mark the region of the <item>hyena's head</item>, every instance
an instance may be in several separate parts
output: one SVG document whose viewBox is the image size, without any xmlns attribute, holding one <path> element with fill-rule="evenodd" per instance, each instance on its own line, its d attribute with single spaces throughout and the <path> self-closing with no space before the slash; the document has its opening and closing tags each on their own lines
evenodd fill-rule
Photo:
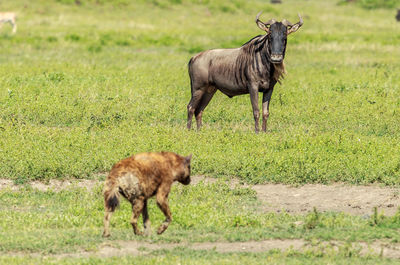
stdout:
<svg viewBox="0 0 400 265">
<path fill-rule="evenodd" d="M 190 156 L 182 157 L 182 161 L 179 165 L 177 171 L 177 175 L 176 180 L 185 185 L 187 185 L 190 183 L 191 179 L 190 180 L 191 168 L 190 164 L 191 162 L 192 154 L 188 155 Z"/>
</svg>

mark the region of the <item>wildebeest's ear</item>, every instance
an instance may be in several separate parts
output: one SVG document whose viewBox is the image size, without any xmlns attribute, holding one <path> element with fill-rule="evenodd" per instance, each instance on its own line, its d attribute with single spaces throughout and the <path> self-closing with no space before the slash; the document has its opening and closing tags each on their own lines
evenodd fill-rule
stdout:
<svg viewBox="0 0 400 265">
<path fill-rule="evenodd" d="M 189 164 L 191 160 L 192 156 L 192 154 L 191 154 L 185 157 L 185 163 Z"/>
<path fill-rule="evenodd" d="M 297 30 L 302 26 L 298 24 L 294 24 L 294 25 L 290 27 L 290 26 L 288 27 L 287 34 L 288 35 L 292 33 L 297 31 Z"/>
<path fill-rule="evenodd" d="M 292 34 L 290 33 L 296 32 L 303 24 L 303 20 L 299 13 L 298 15 L 299 17 L 299 22 L 296 22 L 298 23 L 292 25 L 290 22 L 288 22 L 289 24 L 287 28 L 287 35 Z"/>
<path fill-rule="evenodd" d="M 258 27 L 262 30 L 266 31 L 268 33 L 269 32 L 269 28 L 262 22 L 260 21 L 258 21 L 256 22 Z"/>
</svg>

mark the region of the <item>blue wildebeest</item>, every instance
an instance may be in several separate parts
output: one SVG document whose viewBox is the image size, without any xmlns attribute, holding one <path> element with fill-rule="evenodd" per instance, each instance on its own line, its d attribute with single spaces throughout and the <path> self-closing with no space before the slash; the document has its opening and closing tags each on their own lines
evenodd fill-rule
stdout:
<svg viewBox="0 0 400 265">
<path fill-rule="evenodd" d="M 260 113 L 258 105 L 258 92 L 263 92 L 262 115 L 263 118 L 262 129 L 265 133 L 269 114 L 269 104 L 275 84 L 281 80 L 285 71 L 283 60 L 285 55 L 287 40 L 287 35 L 297 31 L 304 23 L 299 14 L 299 22 L 293 24 L 285 19 L 280 23 L 272 19 L 265 23 L 259 20 L 260 12 L 256 17 L 256 23 L 260 29 L 264 30 L 267 34 L 257 36 L 247 42 L 241 48 L 225 49 L 218 49 L 208 50 L 200 53 L 191 58 L 188 65 L 191 84 L 191 99 L 187 107 L 188 113 L 187 128 L 191 129 L 193 115 L 195 115 L 197 124 L 197 129 L 200 129 L 202 122 L 202 113 L 218 89 L 229 97 L 245 94 L 250 94 L 251 101 L 255 123 L 255 132 L 259 133 L 259 119 Z"/>
</svg>

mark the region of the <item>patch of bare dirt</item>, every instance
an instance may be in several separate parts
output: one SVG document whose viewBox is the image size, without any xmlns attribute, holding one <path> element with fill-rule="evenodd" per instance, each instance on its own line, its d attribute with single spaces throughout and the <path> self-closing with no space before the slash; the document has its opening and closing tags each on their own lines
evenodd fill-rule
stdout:
<svg viewBox="0 0 400 265">
<path fill-rule="evenodd" d="M 355 215 L 372 215 L 374 207 L 377 207 L 379 212 L 383 211 L 385 215 L 394 215 L 400 205 L 400 189 L 391 187 L 365 186 L 356 186 L 340 184 L 327 185 L 311 184 L 298 187 L 291 187 L 286 185 L 276 184 L 269 184 L 265 185 L 254 185 L 253 188 L 257 193 L 258 197 L 263 203 L 263 209 L 266 211 L 274 211 L 278 212 L 283 211 L 291 213 L 306 213 L 310 211 L 315 207 L 320 211 L 330 211 L 343 212 Z"/>
<path fill-rule="evenodd" d="M 42 191 L 46 191 L 51 190 L 57 192 L 64 190 L 70 189 L 75 187 L 82 188 L 86 188 L 89 190 L 91 190 L 101 182 L 97 180 L 55 180 L 51 180 L 47 183 L 42 182 L 38 181 L 33 181 L 23 185 L 16 185 L 12 180 L 4 179 L 0 179 L 0 190 L 3 189 L 9 188 L 12 190 L 18 190 L 25 185 L 31 186 L 34 190 L 35 189 Z"/>
</svg>

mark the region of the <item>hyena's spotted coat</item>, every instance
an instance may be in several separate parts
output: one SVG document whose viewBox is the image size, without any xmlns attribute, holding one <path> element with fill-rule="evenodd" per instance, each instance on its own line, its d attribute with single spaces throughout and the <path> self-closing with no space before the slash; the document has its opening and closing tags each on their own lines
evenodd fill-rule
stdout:
<svg viewBox="0 0 400 265">
<path fill-rule="evenodd" d="M 143 234 L 139 230 L 137 224 L 137 220 L 141 213 L 146 234 L 150 234 L 150 222 L 147 209 L 147 199 L 155 195 L 157 204 L 166 217 L 165 221 L 162 223 L 157 232 L 159 234 L 163 233 L 167 228 L 172 219 L 168 203 L 168 196 L 173 182 L 178 181 L 187 186 L 190 182 L 190 165 L 191 155 L 186 157 L 170 152 L 163 152 L 159 153 L 142 153 L 122 160 L 113 166 L 106 180 L 104 188 L 105 211 L 103 236 L 107 238 L 110 234 L 109 229 L 109 224 L 111 216 L 115 209 L 119 204 L 119 196 L 121 195 L 127 199 L 132 205 L 132 209 L 133 213 L 131 221 L 134 233 L 138 235 Z"/>
</svg>

